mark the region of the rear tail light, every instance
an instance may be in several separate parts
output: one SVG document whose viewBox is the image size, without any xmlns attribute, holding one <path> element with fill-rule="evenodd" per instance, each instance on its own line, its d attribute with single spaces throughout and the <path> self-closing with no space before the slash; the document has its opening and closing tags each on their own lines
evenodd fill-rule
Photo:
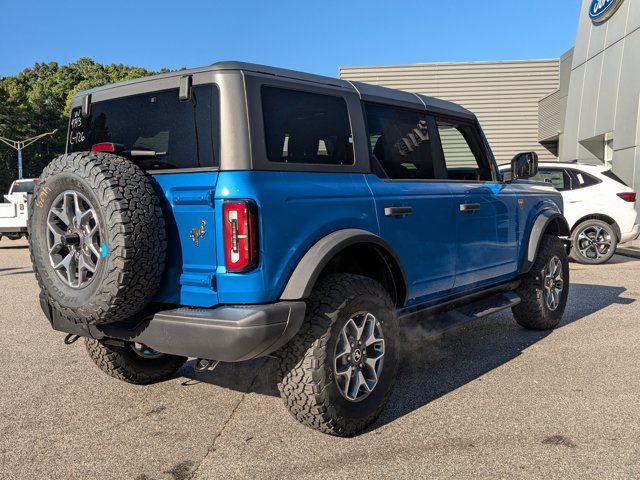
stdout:
<svg viewBox="0 0 640 480">
<path fill-rule="evenodd" d="M 20 211 L 24 211 L 25 206 L 23 205 L 25 204 L 20 204 L 19 207 L 20 207 Z"/>
<path fill-rule="evenodd" d="M 636 202 L 637 194 L 634 192 L 627 192 L 623 193 L 618 193 L 617 195 L 623 200 L 629 202 Z"/>
<path fill-rule="evenodd" d="M 227 271 L 237 273 L 245 272 L 250 270 L 256 266 L 258 261 L 257 228 L 257 209 L 255 204 L 250 201 L 225 201 L 223 205 L 223 222 L 225 257 Z"/>
<path fill-rule="evenodd" d="M 93 145 L 91 149 L 92 152 L 108 152 L 115 153 L 120 152 L 124 149 L 123 145 L 115 143 L 99 143 Z"/>
</svg>

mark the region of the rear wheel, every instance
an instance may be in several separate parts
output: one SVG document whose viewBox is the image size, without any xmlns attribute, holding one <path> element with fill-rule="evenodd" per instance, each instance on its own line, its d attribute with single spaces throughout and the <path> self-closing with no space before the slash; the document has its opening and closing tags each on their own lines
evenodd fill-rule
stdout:
<svg viewBox="0 0 640 480">
<path fill-rule="evenodd" d="M 617 236 L 612 227 L 608 223 L 598 220 L 593 219 L 591 220 L 586 220 L 576 227 L 572 236 L 572 243 L 571 258 L 580 263 L 585 264 L 602 264 L 610 260 L 615 253 L 618 242 Z"/>
<path fill-rule="evenodd" d="M 130 383 L 144 385 L 164 380 L 175 374 L 188 358 L 160 353 L 142 344 L 127 342 L 121 346 L 109 345 L 97 340 L 86 338 L 85 345 L 90 357 L 103 372 L 112 377 Z"/>
<path fill-rule="evenodd" d="M 294 417 L 303 424 L 326 433 L 341 436 L 350 436 L 362 430 L 374 422 L 383 409 L 392 390 L 398 367 L 398 325 L 394 305 L 388 292 L 379 284 L 370 278 L 345 274 L 324 276 L 318 283 L 308 301 L 305 323 L 298 335 L 281 350 L 278 388 L 286 406 Z"/>
</svg>

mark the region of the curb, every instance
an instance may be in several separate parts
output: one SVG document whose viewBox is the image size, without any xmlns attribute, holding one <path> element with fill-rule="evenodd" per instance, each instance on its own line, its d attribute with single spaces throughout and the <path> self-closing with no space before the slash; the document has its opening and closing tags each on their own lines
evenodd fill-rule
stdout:
<svg viewBox="0 0 640 480">
<path fill-rule="evenodd" d="M 627 257 L 635 258 L 640 259 L 640 248 L 634 247 L 618 247 L 616 251 L 616 255 L 621 255 Z"/>
</svg>

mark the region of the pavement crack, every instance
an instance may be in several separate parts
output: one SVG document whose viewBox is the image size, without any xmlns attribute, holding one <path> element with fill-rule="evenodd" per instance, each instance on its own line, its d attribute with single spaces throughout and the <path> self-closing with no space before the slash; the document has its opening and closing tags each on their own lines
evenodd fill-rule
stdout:
<svg viewBox="0 0 640 480">
<path fill-rule="evenodd" d="M 187 480 L 191 480 L 195 478 L 199 472 L 201 467 L 207 459 L 216 449 L 216 442 L 222 437 L 226 430 L 228 425 L 234 417 L 235 414 L 244 400 L 251 392 L 260 374 L 261 369 L 265 366 L 266 360 L 263 360 L 262 365 L 256 369 L 256 373 L 246 390 L 241 396 L 232 409 L 230 413 L 216 434 L 209 448 L 189 477 L 187 477 Z"/>
</svg>

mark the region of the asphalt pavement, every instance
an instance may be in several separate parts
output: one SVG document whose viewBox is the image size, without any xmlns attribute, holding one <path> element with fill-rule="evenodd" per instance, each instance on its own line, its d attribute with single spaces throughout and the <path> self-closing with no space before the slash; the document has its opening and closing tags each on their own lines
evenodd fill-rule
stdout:
<svg viewBox="0 0 640 480">
<path fill-rule="evenodd" d="M 275 360 L 262 359 L 242 364 L 223 364 L 214 372 L 195 375 L 191 361 L 171 380 L 151 386 L 133 386 L 105 376 L 89 359 L 81 341 L 65 347 L 63 334 L 52 330 L 39 308 L 36 285 L 25 243 L 0 240 L 0 479 L 92 478 L 121 479 L 333 478 L 640 478 L 640 259 L 618 256 L 605 266 L 573 265 L 569 305 L 560 328 L 550 333 L 528 332 L 517 326 L 507 311 L 434 337 L 415 325 L 406 337 L 396 389 L 384 414 L 369 430 L 352 439 L 328 437 L 296 423 L 283 406 L 275 388 Z"/>
</svg>

